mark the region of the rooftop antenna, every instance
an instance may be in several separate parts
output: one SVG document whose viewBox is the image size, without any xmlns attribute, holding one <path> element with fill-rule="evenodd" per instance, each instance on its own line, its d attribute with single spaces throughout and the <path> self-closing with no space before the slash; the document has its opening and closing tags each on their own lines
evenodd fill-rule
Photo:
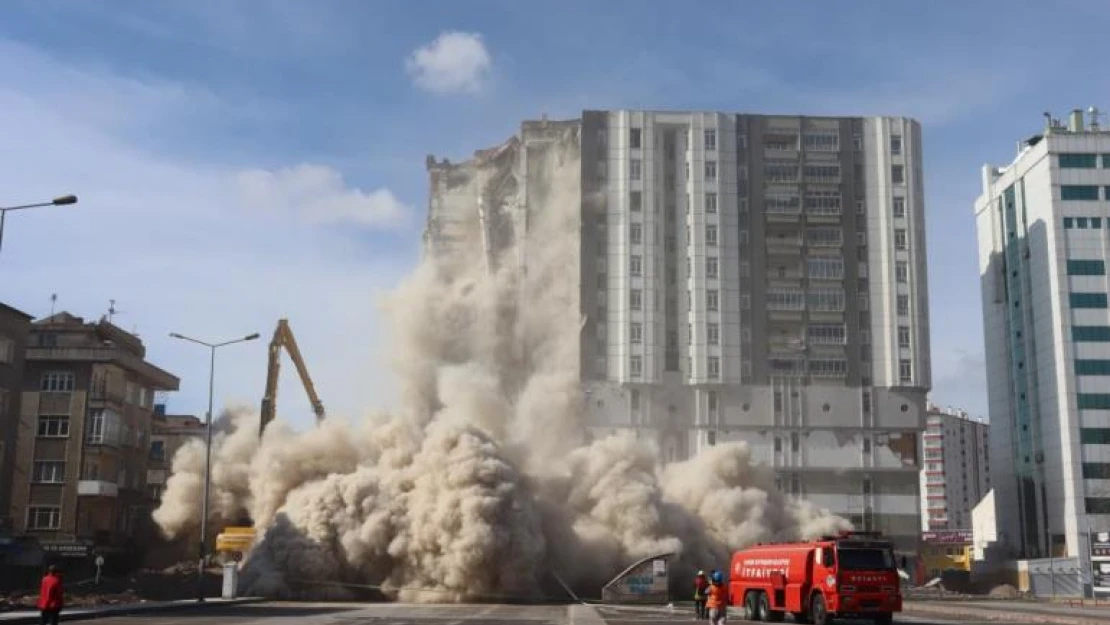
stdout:
<svg viewBox="0 0 1110 625">
<path fill-rule="evenodd" d="M 52 293 L 50 297 L 51 304 L 50 315 L 51 319 L 54 315 L 56 306 L 57 298 L 57 293 Z"/>
<path fill-rule="evenodd" d="M 107 319 L 108 323 L 112 323 L 115 315 L 120 312 L 115 307 L 115 302 L 114 298 L 109 300 L 110 305 L 108 311 L 108 315 Z"/>
</svg>

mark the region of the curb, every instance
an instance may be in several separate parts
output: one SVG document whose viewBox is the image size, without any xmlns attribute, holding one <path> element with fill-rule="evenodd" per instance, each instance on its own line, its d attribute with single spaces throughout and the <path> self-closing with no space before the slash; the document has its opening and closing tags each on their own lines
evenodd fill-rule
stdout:
<svg viewBox="0 0 1110 625">
<path fill-rule="evenodd" d="M 942 616 L 952 616 L 1010 623 L 1035 623 L 1040 624 L 1049 623 L 1057 625 L 1110 625 L 1110 613 L 1098 616 L 1092 616 L 1043 612 L 1017 611 L 986 609 L 975 609 L 965 604 L 958 607 L 941 606 L 913 603 L 903 604 L 903 613 L 912 613 Z"/>
<path fill-rule="evenodd" d="M 85 608 L 74 608 L 72 612 L 62 611 L 59 621 L 92 620 L 96 619 L 149 613 L 174 612 L 196 609 L 205 609 L 215 607 L 228 607 L 265 602 L 265 598 L 243 598 L 227 600 L 209 600 L 203 603 L 186 601 L 167 603 L 152 603 L 126 604 Z M 0 625 L 17 624 L 40 624 L 40 615 L 37 611 L 33 612 L 20 611 L 17 615 L 0 613 Z"/>
</svg>

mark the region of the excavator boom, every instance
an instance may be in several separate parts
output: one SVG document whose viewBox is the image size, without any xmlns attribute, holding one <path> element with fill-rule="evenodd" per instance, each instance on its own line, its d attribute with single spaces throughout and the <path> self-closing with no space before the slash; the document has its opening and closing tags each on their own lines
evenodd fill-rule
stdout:
<svg viewBox="0 0 1110 625">
<path fill-rule="evenodd" d="M 283 347 L 292 360 L 311 403 L 318 423 L 324 419 L 325 411 L 322 403 L 317 395 L 309 373 L 292 332 L 286 319 L 280 319 L 276 328 L 269 347 L 268 367 L 265 393 L 261 406 L 260 436 L 276 415 L 276 399 L 280 367 L 280 356 Z"/>
</svg>

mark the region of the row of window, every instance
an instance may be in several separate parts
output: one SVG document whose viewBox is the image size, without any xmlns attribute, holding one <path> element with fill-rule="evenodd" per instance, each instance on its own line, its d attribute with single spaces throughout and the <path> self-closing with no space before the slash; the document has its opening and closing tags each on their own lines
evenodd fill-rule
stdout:
<svg viewBox="0 0 1110 625">
<path fill-rule="evenodd" d="M 1069 303 L 1071 308 L 1076 309 L 1103 309 L 1107 308 L 1107 294 L 1094 292 L 1071 292 L 1069 295 Z"/>
<path fill-rule="evenodd" d="M 838 130 L 828 130 L 802 133 L 802 146 L 806 151 L 825 152 L 837 152 L 840 148 Z M 764 148 L 769 151 L 793 151 L 798 149 L 798 134 L 772 130 L 764 135 Z M 703 150 L 714 151 L 717 147 L 717 133 L 715 129 L 704 129 L 703 134 Z M 629 149 L 642 149 L 643 139 L 642 128 L 632 127 L 629 131 Z M 889 151 L 891 155 L 902 155 L 902 138 L 899 134 L 890 136 Z M 855 150 L 862 149 L 862 136 L 855 135 Z M 746 146 L 746 137 L 738 134 L 738 143 L 742 146 Z"/>
<path fill-rule="evenodd" d="M 801 308 L 784 308 L 779 310 L 803 310 L 805 303 L 804 291 L 798 289 L 775 289 L 774 301 L 783 306 L 801 306 Z M 831 302 L 843 302 L 844 296 L 842 289 L 834 287 L 820 287 L 810 290 L 816 295 L 819 305 L 827 305 Z M 718 312 L 720 307 L 719 291 L 715 289 L 706 289 L 705 294 L 706 311 Z M 633 311 L 643 311 L 643 293 L 641 289 L 634 288 L 629 291 L 629 308 Z M 899 294 L 896 297 L 896 314 L 901 317 L 908 317 L 910 313 L 910 304 L 909 295 Z M 746 301 L 751 298 L 746 294 L 741 294 L 741 309 L 747 309 L 749 305 Z M 1106 328 L 1107 336 L 1110 337 L 1110 328 Z M 840 308 L 838 312 L 843 310 L 843 303 Z M 768 292 L 769 300 L 772 293 Z"/>
<path fill-rule="evenodd" d="M 1060 199 L 1066 201 L 1096 201 L 1102 199 L 1099 185 L 1060 185 Z M 1105 199 L 1110 199 L 1110 187 L 1106 187 Z"/>
<path fill-rule="evenodd" d="M 803 208 L 807 214 L 818 216 L 836 216 L 842 214 L 842 196 L 839 190 L 831 189 L 807 189 L 800 195 L 797 189 L 787 188 L 769 189 L 764 198 L 766 211 L 773 213 L 800 214 Z M 718 194 L 714 192 L 704 192 L 702 205 L 705 213 L 715 215 L 718 211 Z M 629 211 L 634 212 L 643 212 L 643 192 L 638 190 L 629 191 Z M 892 213 L 895 218 L 904 218 L 906 214 L 905 197 L 896 196 L 892 198 Z M 863 213 L 864 204 L 861 199 L 857 204 L 857 212 Z M 1071 218 L 1065 218 L 1065 226 L 1070 228 Z"/>
<path fill-rule="evenodd" d="M 1071 276 L 1101 276 L 1106 275 L 1105 262 L 1102 260 L 1085 260 L 1069 259 L 1066 264 L 1067 270 L 1067 274 Z"/>
<path fill-rule="evenodd" d="M 1063 224 L 1065 229 L 1102 229 L 1103 219 L 1099 217 L 1063 217 Z"/>
<path fill-rule="evenodd" d="M 1062 153 L 1057 156 L 1059 168 L 1097 168 L 1099 161 L 1099 155 L 1094 153 Z M 1102 168 L 1110 168 L 1110 154 L 1101 154 Z"/>
</svg>

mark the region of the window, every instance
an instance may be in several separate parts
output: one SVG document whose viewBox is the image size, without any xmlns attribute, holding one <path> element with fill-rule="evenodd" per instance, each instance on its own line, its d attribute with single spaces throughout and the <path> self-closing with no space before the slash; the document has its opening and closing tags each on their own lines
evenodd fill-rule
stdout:
<svg viewBox="0 0 1110 625">
<path fill-rule="evenodd" d="M 793 288 L 769 288 L 767 294 L 766 306 L 768 310 L 791 311 L 800 311 L 805 309 L 805 293 L 801 289 Z"/>
<path fill-rule="evenodd" d="M 1058 155 L 1058 166 L 1061 168 L 1097 168 L 1097 154 L 1077 153 L 1062 153 Z"/>
<path fill-rule="evenodd" d="M 634 355 L 630 357 L 630 369 L 631 377 L 637 378 L 642 377 L 643 370 L 642 369 L 642 356 L 638 355 Z"/>
<path fill-rule="evenodd" d="M 38 419 L 38 429 L 37 433 L 38 437 L 51 438 L 65 438 L 69 436 L 69 416 L 40 416 Z"/>
<path fill-rule="evenodd" d="M 719 325 L 716 323 L 707 323 L 707 344 L 712 345 L 719 345 Z"/>
<path fill-rule="evenodd" d="M 632 322 L 630 325 L 630 343 L 642 343 L 642 323 L 638 322 Z"/>
<path fill-rule="evenodd" d="M 14 341 L 5 337 L 0 337 L 0 363 L 11 363 L 14 359 Z"/>
<path fill-rule="evenodd" d="M 891 169 L 891 177 L 892 183 L 897 184 L 902 184 L 905 182 L 904 173 L 904 165 L 893 165 Z"/>
<path fill-rule="evenodd" d="M 629 198 L 629 208 L 631 212 L 640 212 L 642 209 L 642 191 L 631 191 Z"/>
<path fill-rule="evenodd" d="M 809 246 L 816 247 L 839 247 L 843 242 L 843 233 L 840 228 L 830 227 L 812 227 L 807 229 L 806 236 L 806 241 Z"/>
<path fill-rule="evenodd" d="M 863 148 L 863 143 L 864 143 L 862 135 L 857 134 L 853 136 L 853 147 L 855 151 L 861 151 Z"/>
<path fill-rule="evenodd" d="M 33 463 L 32 481 L 38 483 L 65 483 L 65 461 L 37 461 Z"/>
<path fill-rule="evenodd" d="M 711 246 L 718 246 L 718 227 L 712 224 L 706 225 L 706 245 Z"/>
<path fill-rule="evenodd" d="M 905 197 L 893 197 L 893 216 L 896 218 L 905 218 Z"/>
<path fill-rule="evenodd" d="M 1075 219 L 1076 223 L 1076 227 L 1079 229 L 1088 229 L 1088 219 L 1085 217 L 1078 217 Z"/>
<path fill-rule="evenodd" d="M 899 347 L 904 348 L 910 348 L 910 328 L 907 326 L 898 326 L 898 343 Z"/>
<path fill-rule="evenodd" d="M 630 309 L 634 311 L 642 311 L 642 291 L 639 289 L 630 289 Z"/>
<path fill-rule="evenodd" d="M 704 176 L 707 181 L 713 181 L 717 179 L 717 161 L 709 161 L 707 160 L 704 165 Z"/>
<path fill-rule="evenodd" d="M 152 460 L 161 461 L 165 460 L 165 446 L 164 441 L 152 441 L 150 445 L 150 457 Z"/>
<path fill-rule="evenodd" d="M 630 225 L 630 240 L 631 244 L 638 245 L 642 243 L 642 225 L 638 223 L 634 223 Z"/>
<path fill-rule="evenodd" d="M 1071 308 L 1084 309 L 1098 309 L 1107 308 L 1107 293 L 1092 293 L 1074 292 L 1069 295 L 1070 304 Z"/>
<path fill-rule="evenodd" d="M 806 212 L 811 215 L 828 216 L 841 215 L 841 195 L 838 190 L 830 189 L 806 189 L 804 197 L 804 207 Z"/>
<path fill-rule="evenodd" d="M 804 177 L 806 182 L 823 183 L 839 183 L 841 173 L 839 164 L 826 164 L 806 163 L 803 168 Z"/>
<path fill-rule="evenodd" d="M 1075 359 L 1075 369 L 1076 375 L 1087 375 L 1106 376 L 1110 375 L 1110 360 L 1094 359 Z"/>
<path fill-rule="evenodd" d="M 630 149 L 640 149 L 642 142 L 642 129 L 638 128 L 629 128 L 629 145 Z"/>
<path fill-rule="evenodd" d="M 820 280 L 839 280 L 844 278 L 844 263 L 842 257 L 811 257 L 807 259 L 809 278 Z"/>
<path fill-rule="evenodd" d="M 900 155 L 902 152 L 902 140 L 901 136 L 897 135 L 892 135 L 890 138 L 890 153 L 893 155 Z"/>
<path fill-rule="evenodd" d="M 1067 271 L 1068 275 L 1090 276 L 1100 276 L 1106 274 L 1104 261 L 1100 260 L 1067 260 Z"/>
<path fill-rule="evenodd" d="M 1110 409 L 1110 394 L 1094 393 L 1079 393 L 1077 396 L 1077 407 L 1080 409 L 1098 409 L 1103 410 Z"/>
<path fill-rule="evenodd" d="M 859 215 L 864 215 L 866 212 L 865 204 L 865 200 L 861 199 L 856 199 L 856 213 Z"/>
<path fill-rule="evenodd" d="M 718 258 L 713 256 L 711 256 L 706 258 L 706 277 L 710 279 L 714 279 L 718 278 L 719 265 Z"/>
<path fill-rule="evenodd" d="M 642 276 L 642 259 L 640 255 L 632 255 L 630 258 L 630 275 L 636 277 Z"/>
<path fill-rule="evenodd" d="M 819 312 L 842 312 L 845 307 L 845 294 L 843 289 L 838 287 L 818 287 L 809 289 L 808 296 L 810 309 Z"/>
<path fill-rule="evenodd" d="M 896 304 L 897 314 L 900 316 L 909 316 L 909 295 L 897 295 Z"/>
<path fill-rule="evenodd" d="M 1092 217 L 1090 220 L 1092 230 L 1093 229 L 1101 229 L 1102 225 L 1102 218 L 1096 217 Z M 1110 193 L 1108 193 L 1107 197 L 1110 197 Z"/>
<path fill-rule="evenodd" d="M 712 151 L 716 149 L 716 137 L 717 139 L 716 131 L 712 129 L 708 129 L 704 131 L 704 149 L 707 151 Z"/>
<path fill-rule="evenodd" d="M 709 356 L 707 360 L 708 368 L 708 377 L 711 379 L 720 379 L 720 358 L 717 356 Z"/>
<path fill-rule="evenodd" d="M 706 307 L 708 311 L 718 311 L 719 307 L 719 295 L 717 290 L 712 289 L 706 291 Z"/>
<path fill-rule="evenodd" d="M 98 410 L 93 413 L 88 424 L 87 442 L 92 443 L 103 443 L 105 431 L 105 415 L 103 410 Z"/>
<path fill-rule="evenodd" d="M 768 161 L 765 165 L 765 175 L 768 182 L 797 182 L 798 178 L 799 167 L 797 163 L 793 161 Z"/>
<path fill-rule="evenodd" d="M 819 133 L 807 133 L 803 134 L 803 146 L 806 151 L 829 152 L 834 152 L 839 150 L 839 134 L 832 132 L 823 132 Z"/>
<path fill-rule="evenodd" d="M 1074 218 L 1070 217 L 1066 217 L 1063 219 L 1064 229 L 1072 229 L 1074 226 Z"/>
<path fill-rule="evenodd" d="M 706 193 L 704 197 L 704 208 L 705 212 L 710 214 L 717 213 L 718 209 L 718 197 L 716 193 Z"/>
<path fill-rule="evenodd" d="M 1092 185 L 1061 185 L 1060 190 L 1061 200 L 1072 201 L 1099 200 L 1099 190 L 1098 186 Z"/>
<path fill-rule="evenodd" d="M 1110 326 L 1072 326 L 1072 340 L 1079 342 L 1110 342 Z"/>
<path fill-rule="evenodd" d="M 54 506 L 33 506 L 28 508 L 27 528 L 31 530 L 55 530 L 60 528 L 60 519 L 61 511 L 60 507 Z"/>
<path fill-rule="evenodd" d="M 899 362 L 899 372 L 900 382 L 907 383 L 912 381 L 912 372 L 911 361 L 907 359 L 901 359 Z"/>
<path fill-rule="evenodd" d="M 74 390 L 74 374 L 71 372 L 48 372 L 43 375 L 41 382 L 41 391 L 46 392 L 70 392 Z"/>
<path fill-rule="evenodd" d="M 630 159 L 629 166 L 629 178 L 633 181 L 639 181 L 642 177 L 642 164 L 640 159 Z"/>
<path fill-rule="evenodd" d="M 908 246 L 907 243 L 907 233 L 905 229 L 895 229 L 894 234 L 894 242 L 896 250 L 906 250 Z"/>
<path fill-rule="evenodd" d="M 908 283 L 908 264 L 904 261 L 897 261 L 895 269 L 896 281 L 900 283 Z"/>
<path fill-rule="evenodd" d="M 846 326 L 843 324 L 811 324 L 807 329 L 807 339 L 809 343 L 817 345 L 842 345 L 846 343 Z"/>
<path fill-rule="evenodd" d="M 801 202 L 796 189 L 768 189 L 764 196 L 765 212 L 771 214 L 783 214 L 796 215 L 801 213 Z"/>
</svg>

